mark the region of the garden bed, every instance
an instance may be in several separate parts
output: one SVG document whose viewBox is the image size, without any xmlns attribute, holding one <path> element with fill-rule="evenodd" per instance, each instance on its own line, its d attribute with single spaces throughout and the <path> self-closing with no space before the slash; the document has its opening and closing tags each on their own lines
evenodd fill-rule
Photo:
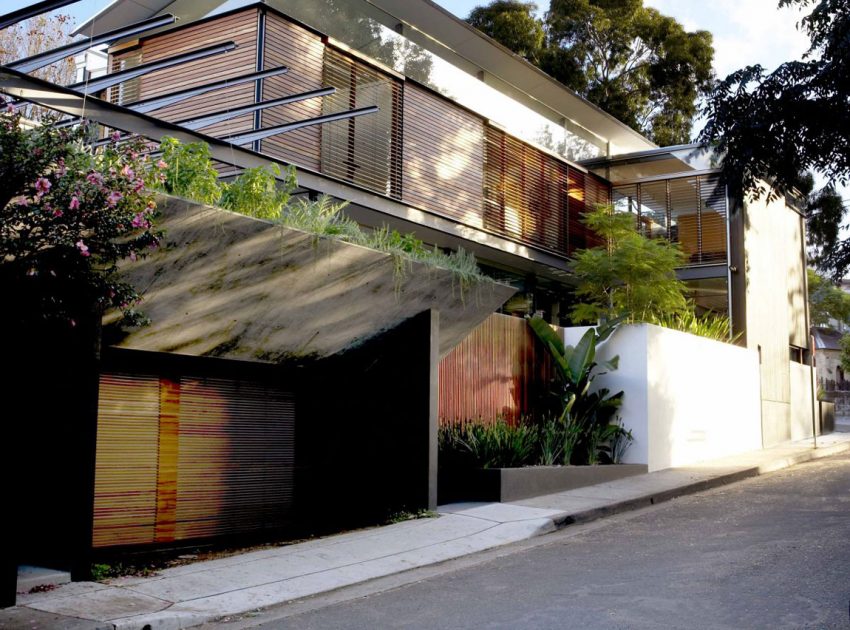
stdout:
<svg viewBox="0 0 850 630">
<path fill-rule="evenodd" d="M 640 464 L 615 464 L 611 465 L 567 466 L 533 466 L 518 468 L 500 468 L 440 471 L 438 495 L 440 504 L 461 501 L 506 502 L 575 489 L 646 473 L 648 466 Z"/>
</svg>

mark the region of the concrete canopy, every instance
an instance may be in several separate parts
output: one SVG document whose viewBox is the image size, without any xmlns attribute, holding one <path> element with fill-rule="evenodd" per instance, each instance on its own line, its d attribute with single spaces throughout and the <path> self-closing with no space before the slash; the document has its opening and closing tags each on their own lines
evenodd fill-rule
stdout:
<svg viewBox="0 0 850 630">
<path fill-rule="evenodd" d="M 159 204 L 164 216 L 159 225 L 166 230 L 166 246 L 142 260 L 125 265 L 123 276 L 145 295 L 141 308 L 153 323 L 133 330 L 114 345 L 122 348 L 275 363 L 291 359 L 330 356 L 391 328 L 431 307 L 440 311 L 440 353 L 442 357 L 515 292 L 512 287 L 487 280 L 463 289 L 452 272 L 396 259 L 389 254 L 283 227 L 249 217 L 163 195 Z M 106 318 L 107 325 L 115 319 L 114 314 Z"/>
</svg>

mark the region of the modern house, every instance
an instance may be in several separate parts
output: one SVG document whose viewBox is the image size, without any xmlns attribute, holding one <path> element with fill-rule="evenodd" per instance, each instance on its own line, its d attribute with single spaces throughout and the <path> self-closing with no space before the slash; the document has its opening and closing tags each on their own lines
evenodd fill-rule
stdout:
<svg viewBox="0 0 850 630">
<path fill-rule="evenodd" d="M 229 78 L 234 85 L 167 104 L 146 115 L 185 126 L 208 114 L 246 111 L 235 117 L 220 116 L 199 131 L 212 139 L 239 138 L 245 156 L 295 165 L 302 196 L 325 194 L 350 202 L 346 212 L 363 225 L 412 232 L 430 246 L 471 251 L 489 276 L 514 287 L 489 311 L 501 311 L 484 325 L 499 328 L 498 317 L 542 312 L 553 324 L 565 324 L 571 283 L 568 256 L 597 242 L 581 220 L 583 213 L 602 202 L 634 215 L 637 230 L 680 243 L 688 261 L 679 273 L 700 310 L 729 314 L 741 344 L 759 355 L 762 445 L 771 445 L 795 437 L 793 417 L 813 395 L 800 390 L 811 354 L 806 296 L 804 217 L 789 199 L 731 200 L 710 152 L 697 145 L 660 148 L 429 0 L 270 0 L 266 1 L 116 0 L 76 30 L 89 38 L 159 14 L 174 14 L 179 21 L 110 45 L 108 66 L 114 74 L 208 46 L 234 42 L 228 52 L 142 74 L 111 87 L 101 96 L 114 104 L 128 108 Z M 232 338 L 216 339 L 214 354 L 204 340 L 173 341 L 180 320 L 154 319 L 152 326 L 105 349 L 101 381 L 94 533 L 94 547 L 157 544 L 262 529 L 290 499 L 272 492 L 298 484 L 291 443 L 302 435 L 286 420 L 296 415 L 292 395 L 279 383 L 300 381 L 297 374 L 267 371 L 268 354 L 232 355 Z M 329 89 L 329 94 L 265 108 L 253 104 Z M 214 315 L 237 326 L 236 303 L 222 303 Z M 376 105 L 372 114 L 333 121 L 333 115 Z M 444 361 L 463 335 L 432 349 Z M 246 82 L 239 77 L 284 67 L 286 72 Z M 424 459 L 433 467 L 435 441 L 425 435 Z M 409 506 L 433 505 L 436 497 L 426 489 Z M 404 379 L 385 366 L 380 374 L 386 383 L 403 383 Z M 248 482 L 231 473 L 250 462 L 255 466 Z M 285 133 L 251 136 L 251 132 L 290 124 Z M 202 459 L 213 452 L 218 472 L 211 476 Z M 325 116 L 325 124 L 299 127 L 297 122 Z M 462 370 L 446 368 L 442 377 L 463 379 Z M 193 286 L 184 286 L 174 299 L 192 298 Z M 379 386 L 365 383 L 368 375 L 356 383 L 378 395 Z M 260 505 L 267 511 L 255 519 L 245 512 Z M 380 352 L 400 352 L 397 338 Z M 285 446 L 279 454 L 266 448 L 273 440 Z M 512 390 L 513 404 L 521 405 L 524 394 Z M 225 425 L 237 417 L 241 434 Z M 142 117 L 139 124 L 150 130 L 155 121 Z M 337 414 L 346 414 L 344 403 L 334 400 Z M 174 135 L 175 127 L 165 124 L 161 135 Z M 388 415 L 371 400 L 371 413 Z M 183 323 L 194 325 L 187 306 Z M 517 384 L 499 383 L 502 394 Z M 356 416 L 366 424 L 368 409 Z M 354 366 L 370 365 L 354 356 Z M 434 330 L 432 319 L 420 329 Z"/>
</svg>

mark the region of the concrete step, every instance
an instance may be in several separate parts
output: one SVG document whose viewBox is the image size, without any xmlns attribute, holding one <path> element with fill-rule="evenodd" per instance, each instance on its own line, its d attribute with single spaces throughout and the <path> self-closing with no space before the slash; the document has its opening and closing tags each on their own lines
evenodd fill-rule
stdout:
<svg viewBox="0 0 850 630">
<path fill-rule="evenodd" d="M 69 572 L 49 568 L 30 566 L 20 566 L 18 572 L 17 591 L 20 593 L 29 593 L 32 589 L 40 587 L 58 586 L 71 582 L 71 577 Z"/>
</svg>

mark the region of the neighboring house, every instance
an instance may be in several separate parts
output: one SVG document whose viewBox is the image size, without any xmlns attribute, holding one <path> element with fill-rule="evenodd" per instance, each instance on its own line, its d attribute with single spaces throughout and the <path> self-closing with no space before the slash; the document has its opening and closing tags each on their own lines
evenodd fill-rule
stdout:
<svg viewBox="0 0 850 630">
<path fill-rule="evenodd" d="M 281 66 L 290 68 L 285 74 L 194 97 L 150 114 L 172 122 L 324 87 L 337 88 L 333 95 L 246 114 L 202 129 L 216 138 L 377 104 L 376 114 L 303 128 L 250 142 L 251 150 L 296 166 L 301 195 L 324 193 L 349 201 L 348 214 L 366 226 L 388 226 L 413 233 L 430 245 L 473 252 L 486 273 L 519 289 L 500 311 L 518 315 L 539 311 L 554 323 L 564 323 L 571 280 L 567 258 L 577 250 L 598 243 L 581 216 L 596 204 L 607 203 L 635 215 L 636 226 L 649 237 L 664 237 L 681 244 L 688 262 L 679 272 L 699 310 L 729 314 L 743 345 L 759 353 L 764 446 L 792 438 L 792 408 L 800 408 L 793 386 L 809 356 L 803 215 L 783 199 L 748 202 L 730 198 L 709 152 L 696 145 L 660 148 L 429 0 L 271 0 L 267 2 L 115 1 L 77 30 L 91 36 L 167 11 L 181 18 L 177 24 L 109 48 L 109 67 L 115 72 L 209 45 L 233 40 L 239 47 L 225 54 L 149 73 L 111 89 L 107 97 L 121 106 L 217 80 Z M 162 408 L 186 364 L 164 359 L 160 368 L 153 359 L 138 373 L 120 349 L 102 381 L 102 399 L 110 403 L 117 430 L 102 433 L 97 447 L 121 464 L 121 454 L 108 439 L 123 439 L 121 396 L 129 396 L 151 426 L 167 426 Z M 186 386 L 200 427 L 210 399 L 238 414 L 240 395 L 251 415 L 269 399 L 289 415 L 290 401 L 258 386 L 246 389 L 234 380 L 206 379 Z M 163 535 L 158 521 L 112 539 L 104 528 L 94 536 L 100 545 L 174 541 L 173 527 Z M 142 450 L 173 443 L 160 432 L 134 444 Z M 111 492 L 121 493 L 122 479 L 98 480 L 101 500 Z M 231 436 L 215 433 L 217 452 L 228 458 Z M 218 531 L 201 524 L 184 536 L 190 539 Z M 193 468 L 195 492 L 204 487 L 204 470 Z M 155 461 L 146 461 L 151 484 L 160 483 Z M 158 331 L 156 321 L 146 334 L 148 339 Z M 161 501 L 159 488 L 149 501 Z"/>
<path fill-rule="evenodd" d="M 841 365 L 841 350 L 839 342 L 843 334 L 832 328 L 822 327 L 812 327 L 812 333 L 815 344 L 817 378 L 819 388 L 825 392 L 831 392 L 850 389 L 850 384 Z"/>
</svg>

